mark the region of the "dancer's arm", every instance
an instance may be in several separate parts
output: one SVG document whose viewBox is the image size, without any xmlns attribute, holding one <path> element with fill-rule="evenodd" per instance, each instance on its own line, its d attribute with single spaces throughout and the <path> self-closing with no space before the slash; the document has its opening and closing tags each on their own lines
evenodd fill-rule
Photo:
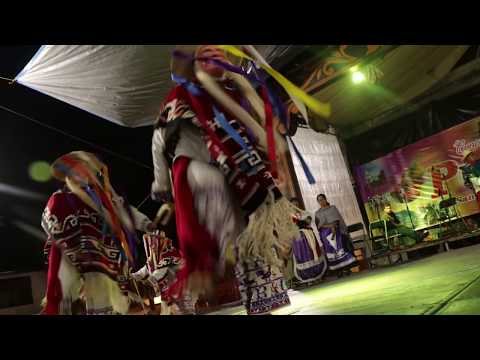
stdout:
<svg viewBox="0 0 480 360">
<path fill-rule="evenodd" d="M 171 193 L 171 189 L 169 173 L 169 167 L 164 155 L 165 145 L 166 147 L 165 138 L 165 128 L 157 128 L 154 132 L 152 143 L 152 156 L 154 167 L 154 181 L 151 188 L 152 198 L 155 200 L 161 200 L 166 194 Z"/>
<path fill-rule="evenodd" d="M 142 232 L 150 232 L 155 230 L 155 226 L 148 216 L 139 211 L 135 206 L 129 205 L 129 210 L 130 210 L 135 229 Z M 113 190 L 113 201 L 120 207 L 125 208 L 125 199 L 121 196 L 120 196 Z"/>
<path fill-rule="evenodd" d="M 156 227 L 149 217 L 141 212 L 135 207 L 130 205 L 130 209 L 135 223 L 135 228 L 140 231 L 145 232 L 150 232 L 154 231 Z"/>
</svg>

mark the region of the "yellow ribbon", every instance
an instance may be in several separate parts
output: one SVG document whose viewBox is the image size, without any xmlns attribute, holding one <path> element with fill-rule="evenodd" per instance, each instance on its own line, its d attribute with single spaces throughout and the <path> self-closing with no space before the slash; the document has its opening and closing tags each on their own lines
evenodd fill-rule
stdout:
<svg viewBox="0 0 480 360">
<path fill-rule="evenodd" d="M 295 85 L 282 75 L 271 67 L 258 64 L 262 68 L 280 84 L 285 90 L 304 102 L 304 104 L 310 108 L 313 112 L 321 116 L 325 117 L 329 117 L 331 114 L 331 109 L 330 104 L 321 102 L 309 95 L 304 91 Z M 235 56 L 249 60 L 256 61 L 236 47 L 231 45 L 218 45 L 219 48 Z"/>
</svg>

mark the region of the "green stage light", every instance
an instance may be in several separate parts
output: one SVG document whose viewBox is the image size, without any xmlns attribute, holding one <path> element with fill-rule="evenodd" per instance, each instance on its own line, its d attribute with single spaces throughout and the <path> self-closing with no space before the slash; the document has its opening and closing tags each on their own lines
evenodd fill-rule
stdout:
<svg viewBox="0 0 480 360">
<path fill-rule="evenodd" d="M 360 71 L 356 71 L 352 73 L 352 79 L 353 83 L 358 84 L 365 81 L 366 80 L 366 76 L 361 72 Z"/>
<path fill-rule="evenodd" d="M 35 181 L 38 182 L 46 182 L 50 180 L 51 178 L 50 164 L 44 161 L 36 161 L 32 163 L 31 163 L 28 170 L 30 178 Z"/>
</svg>

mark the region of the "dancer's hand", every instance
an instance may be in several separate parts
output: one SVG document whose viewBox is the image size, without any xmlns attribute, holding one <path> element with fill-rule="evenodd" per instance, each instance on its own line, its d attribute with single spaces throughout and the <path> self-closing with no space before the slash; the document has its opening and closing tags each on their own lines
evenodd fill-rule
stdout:
<svg viewBox="0 0 480 360">
<path fill-rule="evenodd" d="M 158 192 L 154 192 L 151 196 L 153 200 L 159 202 L 168 203 L 172 202 L 173 198 L 171 192 L 169 191 L 162 191 Z"/>
<path fill-rule="evenodd" d="M 157 228 L 156 224 L 153 222 L 152 222 L 147 225 L 146 229 L 149 233 L 153 233 Z"/>
<path fill-rule="evenodd" d="M 159 223 L 160 224 L 164 226 L 166 226 L 169 222 L 174 214 L 175 208 L 173 203 L 164 203 L 160 208 L 158 211 L 156 216 L 153 222 L 157 227 Z"/>
</svg>

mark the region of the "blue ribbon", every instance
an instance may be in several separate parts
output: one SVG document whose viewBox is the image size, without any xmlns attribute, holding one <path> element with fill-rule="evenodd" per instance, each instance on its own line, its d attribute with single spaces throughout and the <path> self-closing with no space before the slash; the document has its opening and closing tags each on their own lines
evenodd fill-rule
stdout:
<svg viewBox="0 0 480 360">
<path fill-rule="evenodd" d="M 138 254 L 136 250 L 136 246 L 139 242 L 138 238 L 136 234 L 135 229 L 131 232 L 128 228 L 124 227 L 124 231 L 127 235 L 127 238 L 129 242 L 130 249 L 132 250 L 132 254 L 134 262 L 134 268 L 135 266 L 135 262 L 138 258 Z M 126 196 L 123 196 L 124 202 L 124 207 L 133 225 L 135 226 L 135 220 L 130 207 L 126 199 Z"/>
<path fill-rule="evenodd" d="M 291 142 L 296 155 L 299 159 L 302 167 L 309 183 L 311 185 L 315 184 L 316 182 L 314 177 L 304 159 L 295 144 L 292 138 L 288 137 L 289 138 Z"/>
<path fill-rule="evenodd" d="M 200 60 L 213 63 L 227 70 L 244 76 L 253 83 L 264 85 L 267 91 L 273 110 L 285 126 L 288 127 L 288 117 L 284 106 L 276 94 L 267 86 L 265 81 L 266 75 L 262 70 L 257 69 L 254 62 L 250 61 L 252 68 L 251 74 L 249 74 L 241 68 L 215 59 L 201 58 L 196 59 L 177 51 L 174 52 L 174 56 L 182 58 L 188 58 L 192 60 Z M 216 119 L 228 134 L 231 137 L 241 146 L 243 150 L 248 151 L 248 147 L 241 136 L 233 129 L 223 114 L 214 107 L 213 108 Z M 312 174 L 308 166 L 293 141 L 291 137 L 289 137 L 295 152 L 300 161 L 301 164 L 308 181 L 311 185 L 316 183 L 315 179 Z M 196 97 L 202 94 L 201 90 L 196 86 L 185 79 L 179 77 L 172 73 L 172 80 L 183 86 Z"/>
<path fill-rule="evenodd" d="M 273 109 L 282 122 L 287 128 L 288 124 L 288 118 L 286 110 L 282 103 L 274 92 L 266 84 L 265 78 L 265 74 L 262 69 L 258 70 L 252 61 L 252 68 L 262 85 L 264 85 L 267 90 Z M 303 157 L 290 136 L 285 136 L 291 140 L 293 149 L 301 164 L 303 170 L 308 181 L 310 185 L 317 183 L 307 164 Z"/>
<path fill-rule="evenodd" d="M 230 124 L 223 113 L 218 110 L 214 105 L 213 107 L 213 111 L 216 119 L 222 128 L 226 131 L 229 136 L 233 139 L 241 146 L 244 151 L 249 152 L 249 148 L 245 141 L 239 134 Z M 192 83 L 187 80 L 172 73 L 172 80 L 179 84 L 183 86 L 191 93 L 195 96 L 199 96 L 202 95 L 202 90 Z"/>
<path fill-rule="evenodd" d="M 255 75 L 257 82 L 264 86 L 265 86 L 274 112 L 283 124 L 288 128 L 288 117 L 285 108 L 277 95 L 272 89 L 271 87 L 267 85 L 266 80 L 266 75 L 264 71 L 260 69 L 260 70 L 257 69 L 254 62 L 250 61 L 252 69 L 252 71 Z"/>
<path fill-rule="evenodd" d="M 231 137 L 241 146 L 244 151 L 249 152 L 249 150 L 248 146 L 244 140 L 240 135 L 230 124 L 223 113 L 218 110 L 214 105 L 213 109 L 215 117 L 219 123 L 226 132 Z"/>
<path fill-rule="evenodd" d="M 288 127 L 288 120 L 285 109 L 281 104 L 281 102 L 278 97 L 266 83 L 265 78 L 266 78 L 265 74 L 257 70 L 254 62 L 250 61 L 252 72 L 248 73 L 242 68 L 216 59 L 202 58 L 197 58 L 182 53 L 178 51 L 175 51 L 173 56 L 194 61 L 195 60 L 199 60 L 214 64 L 228 71 L 236 73 L 243 76 L 256 85 L 265 85 L 274 111 L 284 125 Z M 172 74 L 172 79 L 178 83 L 186 86 L 191 93 L 197 96 L 200 94 L 199 89 L 194 85 L 185 80 L 178 77 Z M 244 108 L 246 107 L 242 104 Z"/>
<path fill-rule="evenodd" d="M 76 173 L 71 167 L 67 166 L 62 163 L 59 163 L 55 165 L 55 168 L 59 170 L 66 176 L 72 176 L 76 175 Z M 82 186 L 87 186 L 88 183 L 84 181 L 82 181 L 81 176 L 78 176 L 77 178 L 77 182 L 78 180 Z"/>
<path fill-rule="evenodd" d="M 278 117 L 285 126 L 286 127 L 288 127 L 288 119 L 285 108 L 279 98 L 276 94 L 270 87 L 265 84 L 269 97 L 271 103 L 274 111 Z"/>
<path fill-rule="evenodd" d="M 178 76 L 172 73 L 171 76 L 172 80 L 177 83 L 183 86 L 191 93 L 195 96 L 199 96 L 202 95 L 202 92 L 199 87 L 198 87 L 191 82 L 184 78 Z"/>
<path fill-rule="evenodd" d="M 86 185 L 85 190 L 90 197 L 96 204 L 99 208 L 99 210 L 103 212 L 103 206 L 100 199 L 94 191 L 88 186 L 87 187 Z M 115 235 L 111 234 L 112 238 L 117 244 L 120 251 L 120 253 L 121 257 L 127 261 L 128 261 L 128 259 L 125 253 L 122 245 L 119 239 L 117 239 Z M 105 213 L 101 214 L 104 218 L 104 227 L 103 231 L 105 231 L 105 229 L 107 222 L 105 214 L 103 214 Z"/>
</svg>

